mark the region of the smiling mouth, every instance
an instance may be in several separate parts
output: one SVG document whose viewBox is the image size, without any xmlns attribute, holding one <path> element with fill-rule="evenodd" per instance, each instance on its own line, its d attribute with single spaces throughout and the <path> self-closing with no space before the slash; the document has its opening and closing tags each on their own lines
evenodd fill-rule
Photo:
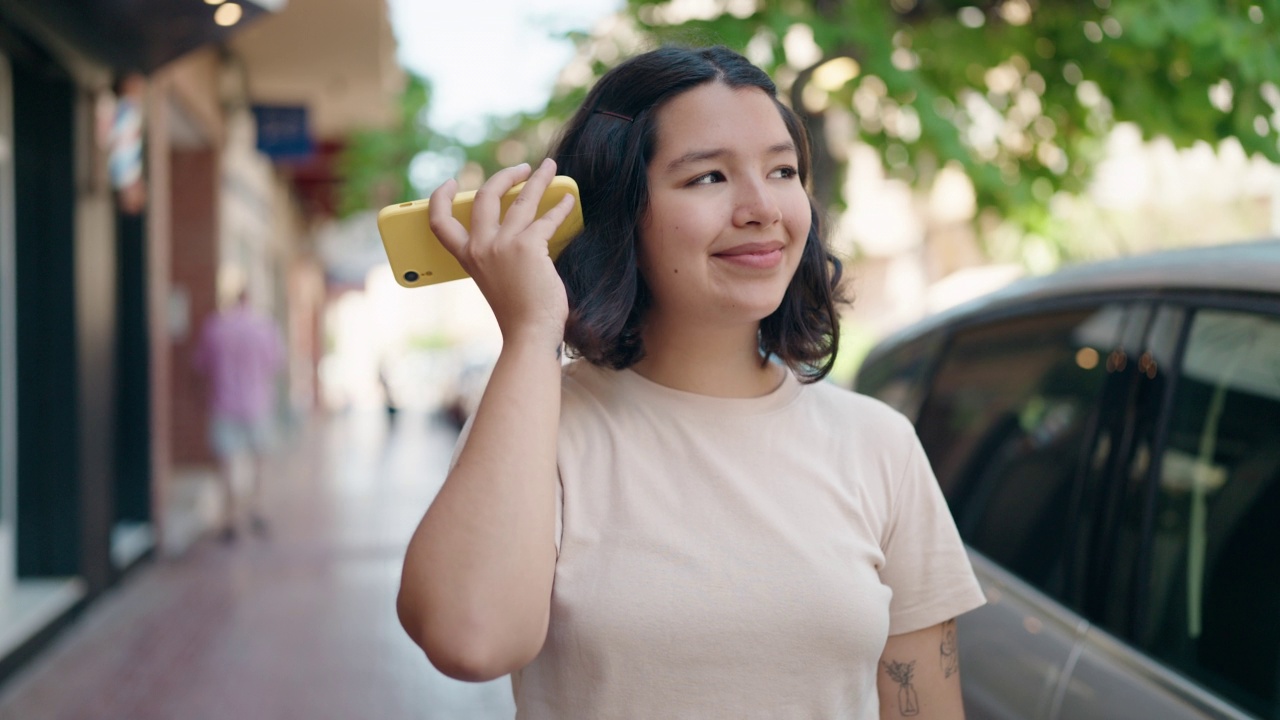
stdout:
<svg viewBox="0 0 1280 720">
<path fill-rule="evenodd" d="M 783 254 L 783 247 L 777 243 L 753 244 L 736 247 L 711 256 L 737 266 L 758 269 L 769 269 L 775 267 L 781 263 Z"/>
</svg>

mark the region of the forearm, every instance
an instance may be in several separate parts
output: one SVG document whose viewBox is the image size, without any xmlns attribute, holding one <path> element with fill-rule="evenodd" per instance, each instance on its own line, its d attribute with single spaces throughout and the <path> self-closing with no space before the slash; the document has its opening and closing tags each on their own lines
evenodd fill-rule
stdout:
<svg viewBox="0 0 1280 720">
<path fill-rule="evenodd" d="M 412 538 L 407 552 L 398 607 L 406 630 L 444 672 L 467 679 L 487 679 L 520 667 L 536 655 L 545 637 L 555 560 L 554 532 L 557 472 L 556 450 L 560 405 L 560 364 L 554 348 L 543 341 L 513 341 L 505 346 L 494 369 L 458 460 Z"/>
</svg>

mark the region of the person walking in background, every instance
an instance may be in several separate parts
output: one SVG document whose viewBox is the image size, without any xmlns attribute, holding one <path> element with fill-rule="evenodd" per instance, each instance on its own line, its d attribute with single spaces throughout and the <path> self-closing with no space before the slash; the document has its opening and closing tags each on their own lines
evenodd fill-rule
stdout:
<svg viewBox="0 0 1280 720">
<path fill-rule="evenodd" d="M 267 525 L 261 509 L 261 490 L 264 461 L 274 435 L 272 412 L 275 393 L 274 381 L 283 364 L 284 348 L 279 330 L 272 320 L 252 308 L 247 291 L 241 291 L 235 304 L 213 316 L 204 324 L 194 358 L 195 365 L 209 380 L 209 441 L 219 463 L 218 476 L 224 499 L 220 537 L 225 541 L 235 540 L 239 521 L 234 476 L 237 461 L 247 455 L 250 461 L 250 488 L 245 511 L 252 530 L 260 535 L 266 533 Z"/>
</svg>

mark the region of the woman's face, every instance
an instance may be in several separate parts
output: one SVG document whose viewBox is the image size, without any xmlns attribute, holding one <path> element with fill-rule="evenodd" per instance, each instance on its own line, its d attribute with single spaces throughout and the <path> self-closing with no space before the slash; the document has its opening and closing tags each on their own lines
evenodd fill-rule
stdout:
<svg viewBox="0 0 1280 720">
<path fill-rule="evenodd" d="M 649 208 L 640 228 L 640 267 L 654 298 L 649 318 L 720 325 L 761 321 L 779 306 L 798 264 L 811 226 L 810 205 L 798 173 L 798 152 L 773 100 L 760 88 L 732 88 L 717 82 L 701 85 L 670 100 L 656 115 L 657 147 L 648 168 Z"/>
</svg>

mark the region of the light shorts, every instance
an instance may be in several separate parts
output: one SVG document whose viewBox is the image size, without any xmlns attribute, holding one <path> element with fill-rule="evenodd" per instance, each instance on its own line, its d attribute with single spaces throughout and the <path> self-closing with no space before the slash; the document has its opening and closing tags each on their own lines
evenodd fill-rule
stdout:
<svg viewBox="0 0 1280 720">
<path fill-rule="evenodd" d="M 244 454 L 262 454 L 270 449 L 274 441 L 274 427 L 269 416 L 256 420 L 247 420 L 217 415 L 211 419 L 209 427 L 209 440 L 211 448 L 218 457 L 225 459 Z"/>
</svg>

